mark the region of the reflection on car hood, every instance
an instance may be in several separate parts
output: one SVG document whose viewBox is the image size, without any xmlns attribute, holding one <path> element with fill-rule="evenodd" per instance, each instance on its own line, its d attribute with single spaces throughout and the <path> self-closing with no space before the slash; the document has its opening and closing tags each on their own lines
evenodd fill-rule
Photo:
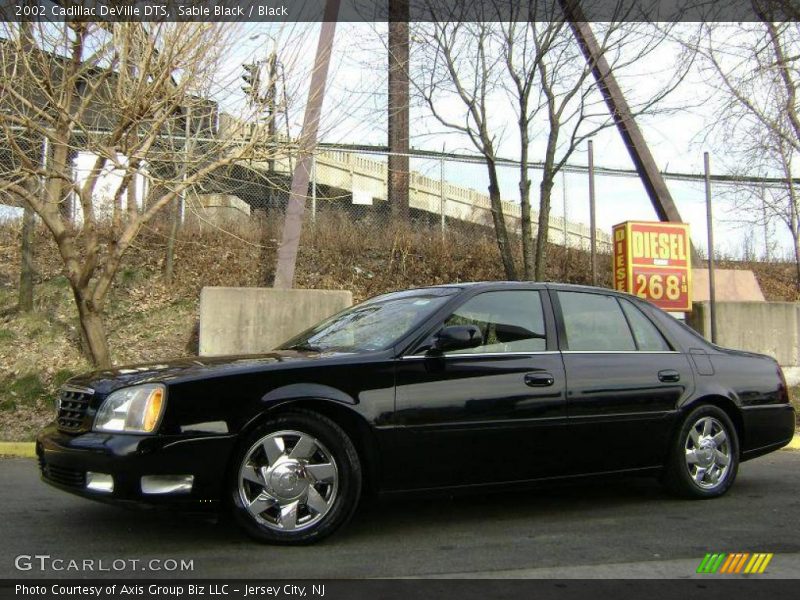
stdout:
<svg viewBox="0 0 800 600">
<path fill-rule="evenodd" d="M 67 385 L 89 387 L 103 394 L 130 385 L 161 382 L 166 383 L 237 373 L 257 372 L 281 363 L 293 363 L 303 361 L 315 361 L 344 355 L 344 353 L 324 352 L 305 352 L 285 350 L 256 355 L 246 355 L 211 357 L 193 357 L 162 362 L 127 365 L 105 370 L 92 371 L 70 379 Z"/>
</svg>

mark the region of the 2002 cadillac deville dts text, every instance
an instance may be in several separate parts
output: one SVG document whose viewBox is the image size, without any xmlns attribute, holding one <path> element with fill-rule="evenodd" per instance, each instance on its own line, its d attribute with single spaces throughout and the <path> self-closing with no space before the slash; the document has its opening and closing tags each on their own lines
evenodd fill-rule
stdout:
<svg viewBox="0 0 800 600">
<path fill-rule="evenodd" d="M 330 534 L 351 517 L 363 490 L 382 492 L 482 486 L 623 471 L 652 471 L 674 492 L 694 499 L 724 495 L 734 481 L 739 463 L 785 446 L 793 436 L 795 416 L 781 370 L 773 358 L 714 346 L 661 310 L 631 296 L 601 289 L 554 284 L 493 282 L 424 288 L 379 296 L 345 311 L 303 333 L 268 355 L 200 358 L 89 373 L 72 379 L 60 394 L 57 419 L 37 436 L 37 451 L 44 480 L 64 490 L 105 501 L 198 506 L 230 505 L 242 528 L 260 540 L 281 543 L 308 543 Z"/>
</svg>

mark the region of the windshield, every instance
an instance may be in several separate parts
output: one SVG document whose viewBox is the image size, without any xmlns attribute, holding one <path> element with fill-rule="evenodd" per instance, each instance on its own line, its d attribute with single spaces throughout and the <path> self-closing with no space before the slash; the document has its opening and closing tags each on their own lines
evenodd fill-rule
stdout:
<svg viewBox="0 0 800 600">
<path fill-rule="evenodd" d="M 324 351 L 358 352 L 388 349 L 446 302 L 458 289 L 437 288 L 394 293 L 376 297 L 336 315 L 282 345 L 281 349 Z"/>
</svg>

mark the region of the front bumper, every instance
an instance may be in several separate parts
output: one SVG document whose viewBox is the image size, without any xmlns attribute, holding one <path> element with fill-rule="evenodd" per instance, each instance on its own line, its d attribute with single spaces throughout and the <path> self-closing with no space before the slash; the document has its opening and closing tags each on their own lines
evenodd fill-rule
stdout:
<svg viewBox="0 0 800 600">
<path fill-rule="evenodd" d="M 43 481 L 65 491 L 96 500 L 125 504 L 176 505 L 190 505 L 196 508 L 215 507 L 222 498 L 229 458 L 235 444 L 235 435 L 177 435 L 173 436 L 118 434 L 91 432 L 75 435 L 61 432 L 54 423 L 39 432 L 36 441 L 36 450 Z M 172 476 L 191 476 L 191 488 L 172 491 L 166 486 L 157 493 L 145 493 L 142 489 L 142 477 L 168 479 Z M 87 485 L 87 473 L 110 475 L 113 480 L 113 491 L 96 490 Z"/>
</svg>

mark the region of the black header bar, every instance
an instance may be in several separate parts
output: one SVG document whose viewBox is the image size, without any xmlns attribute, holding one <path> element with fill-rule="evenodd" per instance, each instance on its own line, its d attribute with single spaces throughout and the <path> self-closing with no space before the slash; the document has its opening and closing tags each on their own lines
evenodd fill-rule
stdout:
<svg viewBox="0 0 800 600">
<path fill-rule="evenodd" d="M 563 18 L 562 3 L 577 1 L 589 22 L 627 21 L 634 22 L 736 22 L 760 20 L 759 14 L 773 21 L 795 21 L 800 19 L 800 0 L 392 0 L 393 4 L 407 1 L 410 22 L 455 21 L 469 22 L 516 21 L 550 21 Z M 18 0 L 0 0 L 0 12 L 4 21 L 53 22 L 73 21 L 104 22 L 316 22 L 323 19 L 325 0 Z M 383 22 L 389 20 L 389 0 L 340 0 L 339 22 Z"/>
</svg>

